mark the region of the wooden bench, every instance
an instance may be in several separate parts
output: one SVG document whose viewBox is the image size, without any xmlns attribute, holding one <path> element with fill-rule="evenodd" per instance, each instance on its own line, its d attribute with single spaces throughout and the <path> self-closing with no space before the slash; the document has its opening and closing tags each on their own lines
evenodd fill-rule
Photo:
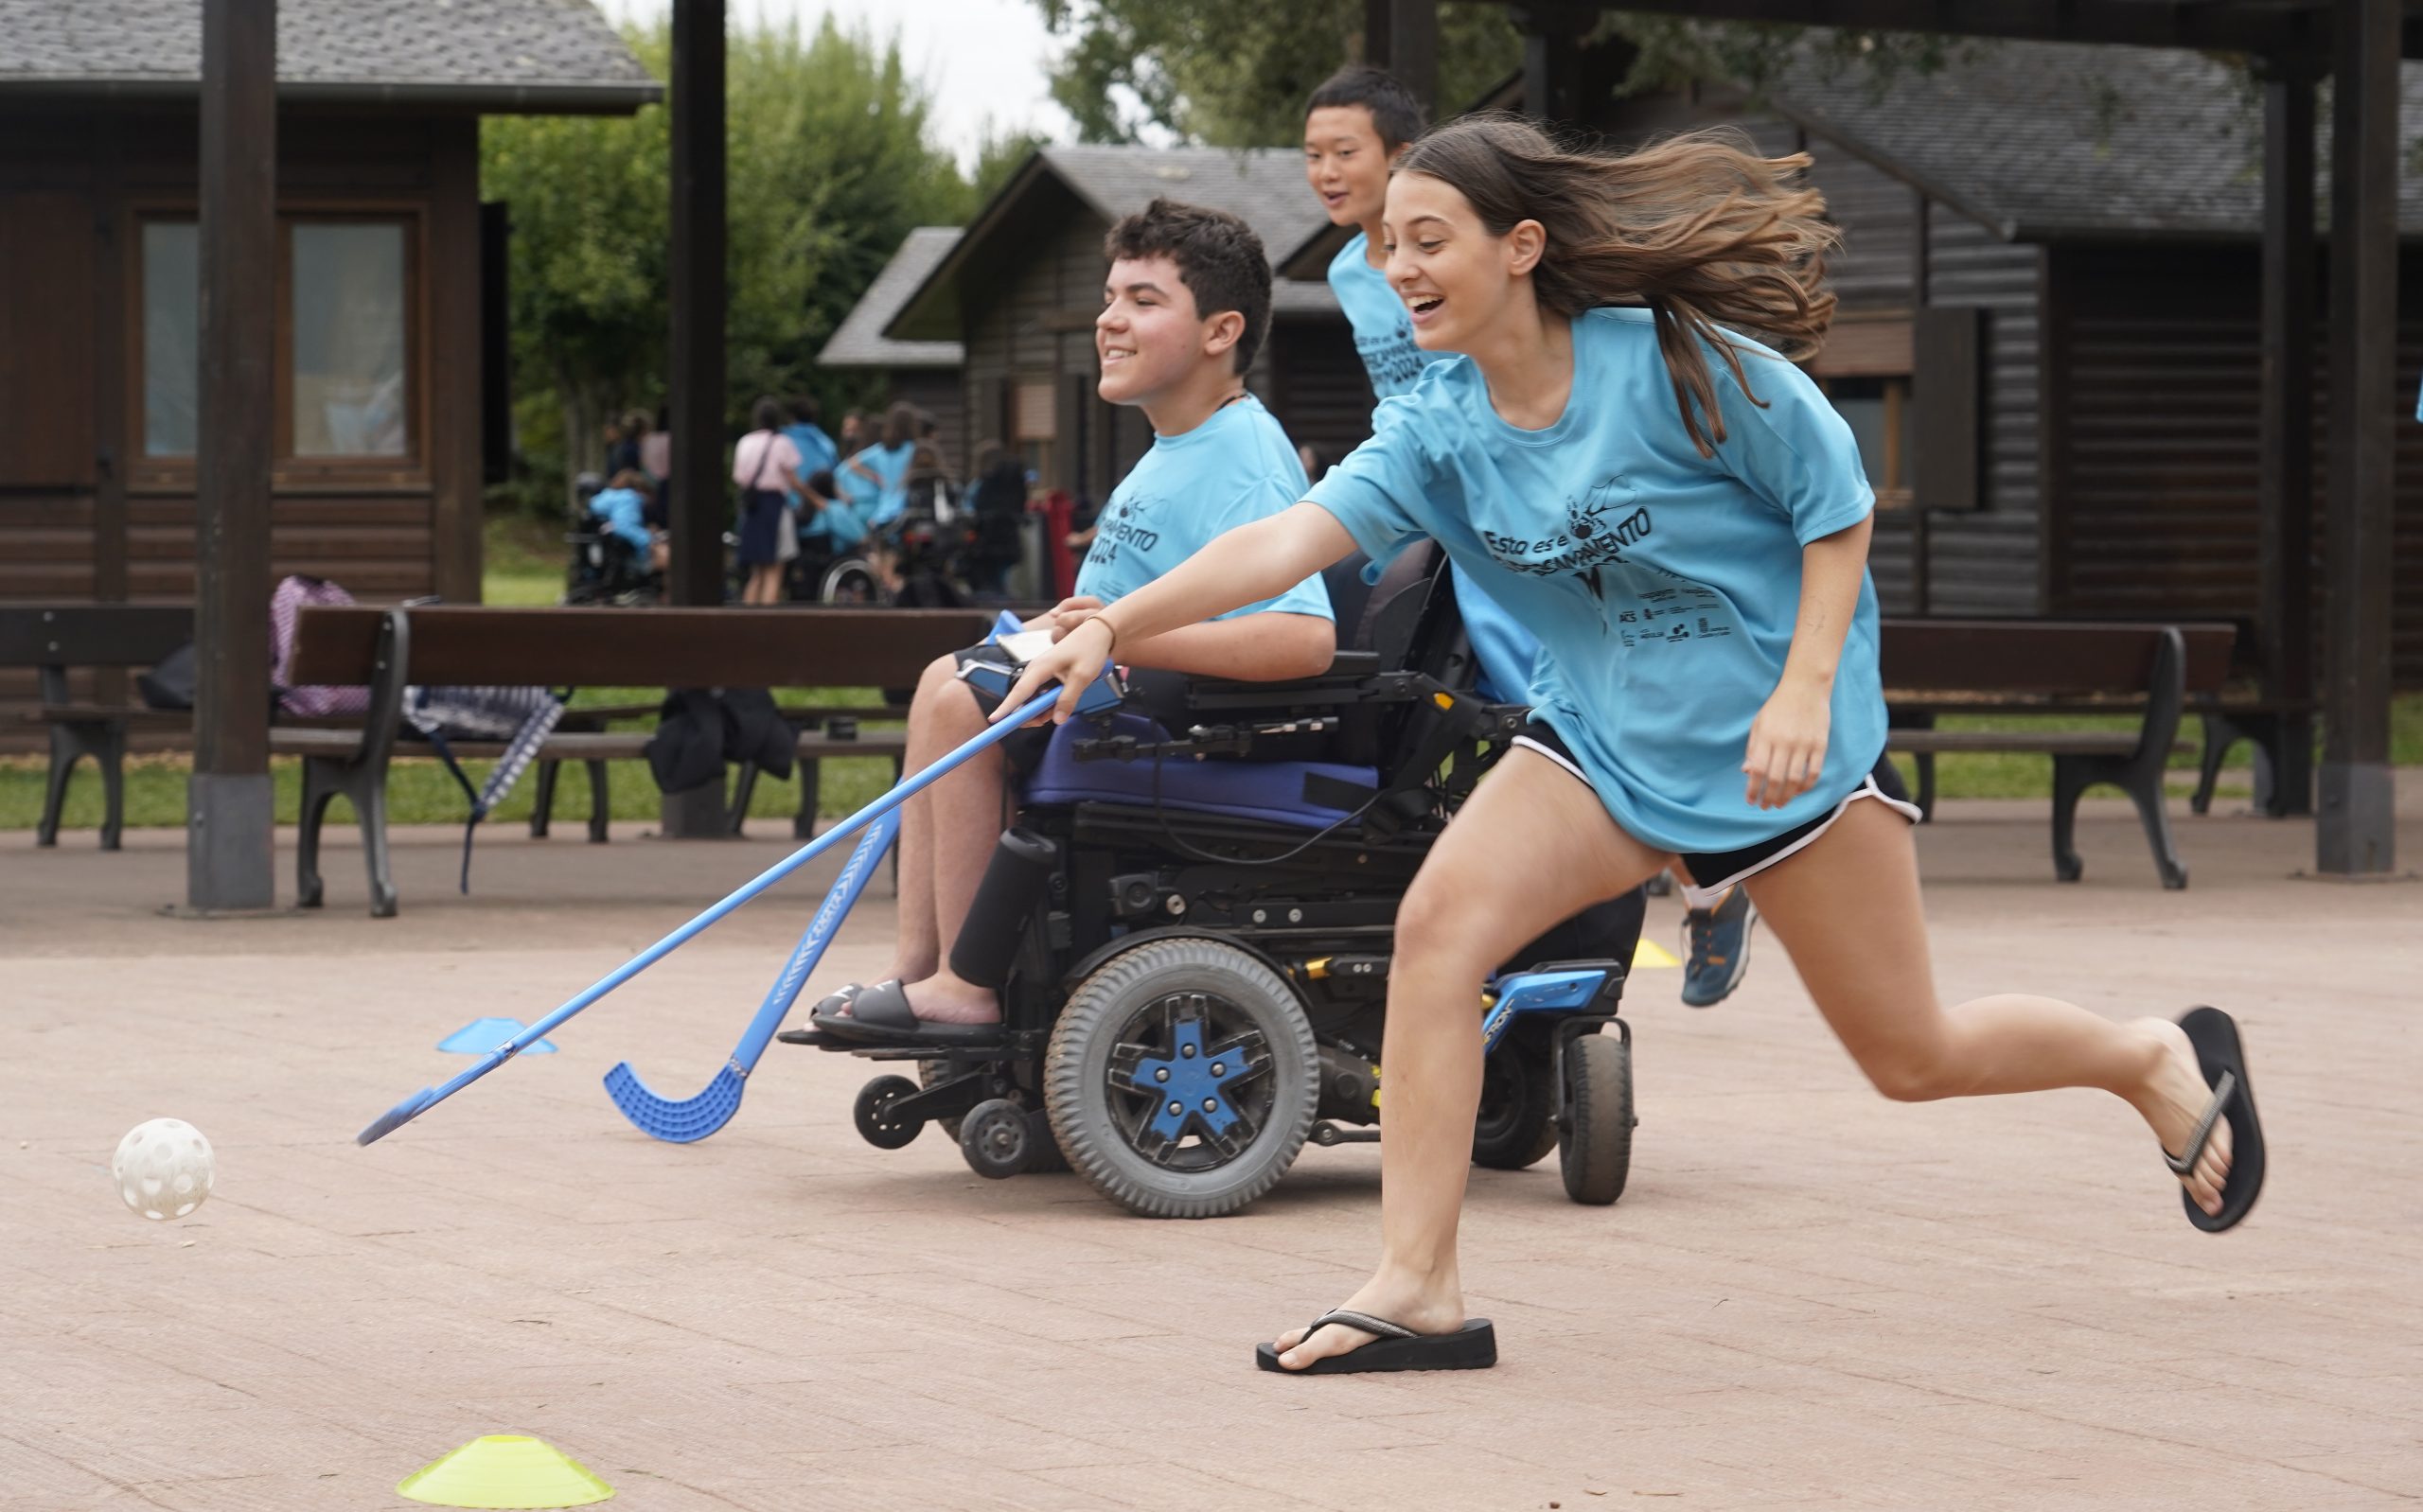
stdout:
<svg viewBox="0 0 2423 1512">
<path fill-rule="evenodd" d="M 298 684 L 369 684 L 370 713 L 360 731 L 273 730 L 272 750 L 304 758 L 304 796 L 297 862 L 299 897 L 306 907 L 322 902 L 317 846 L 327 804 L 340 793 L 351 800 L 362 826 L 374 917 L 397 912 L 383 811 L 386 771 L 393 758 L 416 754 L 410 742 L 400 744 L 402 690 L 407 685 L 633 685 L 779 687 L 912 686 L 932 659 L 982 639 L 991 616 L 977 611 L 816 608 L 504 608 L 439 605 L 406 609 L 307 607 L 300 614 L 292 675 Z M 557 732 L 540 749 L 539 760 L 582 761 L 596 781 L 606 761 L 641 756 L 650 735 L 636 731 Z M 799 747 L 803 762 L 858 755 L 898 756 L 905 738 L 894 731 L 851 737 L 806 736 Z M 460 757 L 494 757 L 502 747 L 476 743 L 449 743 Z M 592 808 L 592 837 L 601 820 L 602 806 Z M 832 711 L 798 710 L 802 716 L 829 716 Z"/>
<path fill-rule="evenodd" d="M 1913 756 L 1918 768 L 1919 807 L 1931 815 L 1935 797 L 1934 757 L 1945 753 L 2022 752 L 2051 755 L 2054 765 L 2052 845 L 2057 878 L 2075 882 L 2083 872 L 2074 843 L 2076 805 L 2086 787 L 2107 782 L 2126 790 L 2138 809 L 2165 888 L 2184 888 L 2187 878 L 2167 825 L 2164 782 L 2188 694 L 2216 692 L 2226 678 L 2235 627 L 2018 620 L 1887 619 L 1882 625 L 1881 661 L 1889 716 L 1888 750 Z M 1990 716 L 2133 713 L 2140 719 L 2135 730 L 2007 729 L 1942 730 L 1935 723 L 1946 713 Z"/>
<path fill-rule="evenodd" d="M 99 768 L 105 790 L 105 816 L 99 838 L 102 850 L 119 850 L 123 817 L 123 759 L 131 731 L 190 730 L 191 713 L 74 698 L 69 676 L 74 669 L 148 669 L 192 638 L 193 611 L 185 605 L 37 604 L 0 607 L 0 665 L 36 668 L 40 705 L 28 717 L 48 728 L 49 763 L 44 808 L 37 828 L 37 845 L 54 847 L 70 778 L 77 764 L 89 755 Z"/>
</svg>

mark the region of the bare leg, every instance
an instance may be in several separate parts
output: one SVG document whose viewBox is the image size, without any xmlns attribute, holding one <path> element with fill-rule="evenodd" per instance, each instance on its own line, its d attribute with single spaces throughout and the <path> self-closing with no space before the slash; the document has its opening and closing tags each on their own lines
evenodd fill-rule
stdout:
<svg viewBox="0 0 2423 1512">
<path fill-rule="evenodd" d="M 1382 1259 L 1377 1275 L 1345 1305 L 1424 1332 L 1449 1332 L 1464 1320 L 1457 1261 L 1457 1226 L 1469 1167 L 1481 1078 L 1478 991 L 1490 972 L 1526 942 L 1588 905 L 1636 888 L 1669 860 L 1621 832 L 1590 788 L 1548 759 L 1518 747 L 1491 772 L 1434 846 L 1399 911 L 1385 1034 L 1386 1114 L 1383 1119 Z M 1280 1336 L 1283 1365 L 1295 1369 L 1370 1342 L 1371 1335 L 1335 1324 L 1303 1342 L 1300 1327 Z"/>
<path fill-rule="evenodd" d="M 2183 1030 L 2161 1017 L 2118 1024 L 2069 1003 L 2028 994 L 1993 994 L 1943 1010 L 1935 995 L 1910 825 L 1881 802 L 1856 800 L 1819 840 L 1747 883 L 1760 913 L 1786 949 L 1821 1013 L 1877 1089 L 1899 1101 L 2087 1086 L 2110 1091 L 2136 1107 L 2167 1150 L 2181 1150 L 2210 1096 Z M 2184 1186 L 2201 1207 L 2218 1212 L 2229 1165 L 2227 1127 L 2221 1124 Z"/>
<path fill-rule="evenodd" d="M 963 981 L 942 964 L 946 945 L 957 938 L 999 835 L 1004 762 L 998 746 L 980 753 L 910 800 L 903 814 L 898 937 L 893 967 L 885 976 L 908 982 L 911 1006 L 919 1017 L 944 1022 L 986 1023 L 1000 1017 L 997 994 Z M 973 694 L 955 676 L 955 659 L 946 656 L 928 665 L 911 702 L 904 771 L 920 771 L 988 727 Z"/>
</svg>

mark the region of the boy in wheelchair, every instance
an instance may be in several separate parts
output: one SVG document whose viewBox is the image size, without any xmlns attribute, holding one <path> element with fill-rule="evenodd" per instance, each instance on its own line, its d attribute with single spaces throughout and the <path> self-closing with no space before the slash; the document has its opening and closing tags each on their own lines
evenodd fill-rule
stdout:
<svg viewBox="0 0 2423 1512">
<path fill-rule="evenodd" d="M 1284 431 L 1244 386 L 1243 375 L 1269 325 L 1270 268 L 1259 238 L 1238 219 L 1219 212 L 1160 201 L 1111 229 L 1105 247 L 1111 265 L 1095 333 L 1104 399 L 1142 409 L 1157 437 L 1105 509 L 1106 528 L 1078 575 L 1075 595 L 1028 624 L 1037 630 L 1133 591 L 1230 526 L 1289 508 L 1307 485 Z M 941 1042 L 1001 1020 L 994 988 L 968 981 L 946 966 L 944 945 L 958 937 L 1003 817 L 1004 770 L 1022 775 L 1041 754 L 1045 737 L 1037 730 L 943 779 L 905 806 L 899 840 L 899 938 L 891 972 L 872 988 L 847 987 L 818 1004 L 817 1016 L 840 1032 L 882 1030 Z M 1328 667 L 1335 645 L 1330 607 L 1319 578 L 1309 578 L 1277 599 L 1132 647 L 1128 659 L 1156 671 L 1255 681 L 1310 677 Z M 989 709 L 960 677 L 961 659 L 942 658 L 929 667 L 911 701 L 906 770 L 915 772 L 983 730 Z"/>
<path fill-rule="evenodd" d="M 1523 721 L 1525 710 L 1486 700 L 1442 564 L 1406 552 L 1374 590 L 1350 567 L 1240 615 L 1120 648 L 1138 670 L 1115 714 L 1018 735 L 1008 757 L 950 774 L 905 807 L 895 978 L 827 996 L 788 1041 L 920 1064 L 927 1085 L 893 1075 L 870 1082 L 858 1107 L 860 1132 L 889 1149 L 940 1121 L 981 1173 L 999 1177 L 1070 1161 L 1112 1200 L 1155 1216 L 1206 1216 L 1242 1207 L 1277 1181 L 1308 1136 L 1323 1144 L 1375 1137 L 1382 1011 L 1397 905 L 1431 841 Z M 1292 447 L 1238 379 L 1267 308 L 1268 266 L 1250 233 L 1226 216 L 1159 202 L 1111 232 L 1111 284 L 1097 329 L 1105 397 L 1145 407 L 1157 444 L 1112 497 L 1074 597 L 1027 625 L 1043 630 L 1149 581 L 1234 519 L 1283 510 L 1305 486 Z M 1567 1190 L 1583 1202 L 1614 1202 L 1629 1162 L 1629 1046 L 1614 1010 L 1641 916 L 1637 893 L 1583 914 L 1525 951 L 1504 977 L 1479 1026 L 1494 1046 L 1476 1158 L 1509 1169 L 1535 1164 L 1565 1138 Z M 919 769 L 978 731 L 1008 679 L 983 647 L 930 665 L 912 703 L 909 768 Z M 1020 827 L 1001 835 L 1004 765 L 1021 785 Z"/>
</svg>

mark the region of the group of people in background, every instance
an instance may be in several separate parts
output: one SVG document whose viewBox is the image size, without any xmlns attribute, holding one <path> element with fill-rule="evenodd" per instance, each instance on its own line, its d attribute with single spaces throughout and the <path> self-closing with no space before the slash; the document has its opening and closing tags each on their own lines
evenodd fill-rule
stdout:
<svg viewBox="0 0 2423 1512">
<path fill-rule="evenodd" d="M 787 401 L 766 396 L 752 405 L 750 429 L 735 443 L 731 468 L 741 603 L 770 606 L 791 598 L 814 598 L 828 567 L 846 556 L 863 559 L 884 598 L 915 597 L 918 553 L 946 535 L 948 587 L 938 590 L 948 603 L 962 589 L 981 597 L 1003 593 L 1008 571 L 1018 559 L 1030 479 L 1023 461 L 996 439 L 978 445 L 973 477 L 959 479 L 944 459 L 937 419 L 912 405 L 897 401 L 875 418 L 855 408 L 844 414 L 836 436 L 822 426 L 819 401 L 801 395 Z M 587 506 L 600 528 L 627 542 L 653 571 L 664 569 L 672 442 L 665 411 L 652 416 L 636 410 L 605 429 L 608 483 Z"/>
</svg>

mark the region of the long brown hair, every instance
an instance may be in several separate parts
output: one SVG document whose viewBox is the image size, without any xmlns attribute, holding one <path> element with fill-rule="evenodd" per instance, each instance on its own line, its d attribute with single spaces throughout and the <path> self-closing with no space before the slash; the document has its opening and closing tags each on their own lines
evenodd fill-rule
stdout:
<svg viewBox="0 0 2423 1512">
<path fill-rule="evenodd" d="M 1464 195 L 1492 237 L 1503 237 L 1524 219 L 1538 221 L 1546 230 L 1546 248 L 1530 275 L 1540 307 L 1569 319 L 1602 305 L 1640 303 L 1649 308 L 1684 425 L 1699 453 L 1708 457 L 1726 435 L 1706 354 L 1711 344 L 1756 405 L 1738 350 L 1721 326 L 1754 335 L 1795 360 L 1813 351 L 1826 334 L 1837 299 L 1822 286 L 1824 255 L 1839 240 L 1819 193 L 1794 181 L 1811 161 L 1805 154 L 1763 158 L 1739 132 L 1705 131 L 1670 137 L 1619 156 L 1566 149 L 1520 116 L 1491 113 L 1438 127 L 1411 146 L 1396 171 L 1435 177 Z"/>
</svg>

